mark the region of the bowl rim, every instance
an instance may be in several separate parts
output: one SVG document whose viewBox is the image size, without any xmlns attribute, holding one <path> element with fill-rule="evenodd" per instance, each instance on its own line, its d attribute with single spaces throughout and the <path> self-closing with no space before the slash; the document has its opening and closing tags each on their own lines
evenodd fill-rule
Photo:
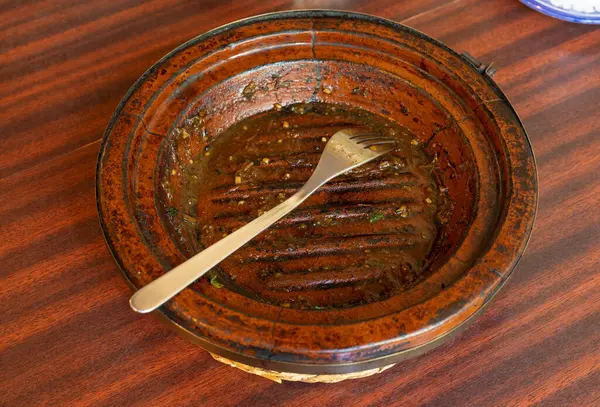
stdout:
<svg viewBox="0 0 600 407">
<path fill-rule="evenodd" d="M 510 110 L 521 132 L 524 151 L 531 162 L 533 169 L 529 176 L 530 186 L 533 193 L 533 200 L 528 209 L 531 216 L 524 230 L 524 234 L 519 240 L 519 246 L 515 255 L 510 261 L 504 275 L 495 270 L 499 280 L 489 295 L 460 323 L 424 344 L 380 357 L 362 361 L 343 363 L 338 362 L 313 364 L 272 359 L 266 360 L 222 348 L 192 332 L 177 322 L 167 310 L 161 308 L 153 313 L 177 332 L 188 339 L 221 356 L 254 366 L 295 373 L 346 373 L 365 370 L 391 364 L 423 353 L 454 337 L 462 331 L 479 316 L 505 284 L 520 260 L 529 242 L 534 225 L 538 202 L 538 182 L 535 158 L 531 144 L 524 127 L 514 108 L 497 84 L 487 75 L 483 75 L 473 64 L 471 60 L 453 50 L 441 42 L 405 25 L 384 18 L 362 13 L 332 10 L 293 10 L 258 15 L 234 21 L 208 31 L 185 42 L 168 53 L 144 72 L 128 90 L 117 106 L 110 119 L 100 144 L 96 168 L 96 202 L 100 224 L 104 238 L 111 253 L 130 287 L 137 288 L 127 274 L 125 266 L 120 258 L 115 244 L 111 239 L 108 227 L 102 211 L 102 196 L 100 188 L 102 173 L 102 161 L 111 133 L 125 106 L 132 96 L 158 67 L 182 50 L 224 32 L 260 22 L 285 19 L 300 19 L 323 18 L 363 21 L 386 26 L 396 31 L 407 31 L 439 47 L 461 60 L 499 96 Z"/>
</svg>

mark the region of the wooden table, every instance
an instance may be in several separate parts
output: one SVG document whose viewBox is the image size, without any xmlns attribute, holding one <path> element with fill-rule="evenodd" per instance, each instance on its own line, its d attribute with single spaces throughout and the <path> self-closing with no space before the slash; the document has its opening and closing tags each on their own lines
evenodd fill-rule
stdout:
<svg viewBox="0 0 600 407">
<path fill-rule="evenodd" d="M 598 406 L 600 401 L 600 33 L 594 26 L 575 25 L 548 18 L 510 0 L 426 0 L 417 2 L 382 0 L 286 1 L 156 1 L 118 0 L 92 3 L 67 0 L 1 2 L 0 13 L 0 315 L 0 406 L 71 405 L 336 406 L 369 405 L 485 406 L 490 405 Z M 278 384 L 219 364 L 204 350 L 183 340 L 152 317 L 135 314 L 128 307 L 129 291 L 104 242 L 97 218 L 94 191 L 95 163 L 100 141 L 109 117 L 126 91 L 147 68 L 175 46 L 211 28 L 250 15 L 286 9 L 322 7 L 356 10 L 403 22 L 485 62 L 494 61 L 498 70 L 495 79 L 513 102 L 530 135 L 537 158 L 540 184 L 540 201 L 536 227 L 528 250 L 507 286 L 482 318 L 453 342 L 371 378 L 331 385 L 294 383 Z"/>
</svg>

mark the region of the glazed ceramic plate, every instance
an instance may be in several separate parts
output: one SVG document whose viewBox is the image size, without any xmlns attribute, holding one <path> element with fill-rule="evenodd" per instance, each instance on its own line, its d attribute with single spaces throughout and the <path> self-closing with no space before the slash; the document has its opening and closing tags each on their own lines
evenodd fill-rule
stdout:
<svg viewBox="0 0 600 407">
<path fill-rule="evenodd" d="M 401 217 L 398 203 L 404 202 L 415 214 L 427 210 L 422 196 L 410 188 L 415 174 L 391 174 L 375 169 L 367 175 L 338 181 L 226 261 L 161 307 L 158 313 L 187 337 L 217 354 L 248 365 L 288 372 L 315 373 L 345 373 L 385 366 L 429 349 L 464 327 L 498 292 L 515 267 L 524 250 L 533 225 L 537 195 L 536 171 L 532 151 L 522 125 L 507 99 L 490 77 L 491 69 L 408 27 L 367 15 L 328 11 L 299 11 L 265 15 L 239 21 L 208 32 L 175 49 L 146 72 L 127 93 L 109 123 L 98 160 L 97 193 L 101 223 L 111 251 L 134 289 L 145 285 L 202 249 L 201 227 L 222 228 L 223 234 L 258 215 L 258 203 L 264 196 L 288 196 L 311 174 L 283 158 L 295 157 L 306 164 L 317 159 L 320 135 L 345 124 L 335 112 L 319 124 L 289 122 L 289 131 L 264 134 L 255 140 L 228 144 L 227 130 L 277 108 L 292 114 L 292 107 L 304 104 L 336 106 L 343 111 L 360 110 L 405 129 L 435 162 L 434 174 L 449 203 L 442 219 L 426 218 L 436 234 L 412 236 L 418 218 Z M 418 261 L 419 272 L 404 276 L 391 261 L 419 243 L 419 239 L 429 240 L 427 255 Z M 213 174 L 191 171 L 193 163 L 211 154 L 227 154 L 231 149 L 232 162 Z M 237 185 L 236 176 L 248 160 L 258 165 L 263 156 L 272 157 L 251 185 Z M 269 174 L 290 165 L 290 179 L 270 179 Z M 194 195 L 195 187 L 209 183 L 215 187 Z M 213 217 L 198 224 L 198 213 L 209 213 Z M 191 183 L 191 174 L 201 178 Z"/>
</svg>

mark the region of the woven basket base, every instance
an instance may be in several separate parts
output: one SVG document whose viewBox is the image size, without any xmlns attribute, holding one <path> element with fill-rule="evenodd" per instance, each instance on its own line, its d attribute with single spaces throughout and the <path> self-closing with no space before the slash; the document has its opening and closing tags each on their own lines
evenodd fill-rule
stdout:
<svg viewBox="0 0 600 407">
<path fill-rule="evenodd" d="M 372 369 L 364 371 L 344 374 L 325 374 L 321 375 L 293 373 L 287 372 L 281 372 L 263 369 L 236 362 L 211 353 L 214 359 L 218 361 L 249 373 L 255 374 L 279 383 L 283 381 L 297 381 L 309 383 L 336 383 L 344 380 L 364 378 L 384 371 L 395 365 L 393 364 L 379 368 Z"/>
</svg>

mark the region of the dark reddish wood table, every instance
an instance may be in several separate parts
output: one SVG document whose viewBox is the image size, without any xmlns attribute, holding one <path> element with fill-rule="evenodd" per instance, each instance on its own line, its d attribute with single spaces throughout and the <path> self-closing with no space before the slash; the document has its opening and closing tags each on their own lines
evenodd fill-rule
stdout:
<svg viewBox="0 0 600 407">
<path fill-rule="evenodd" d="M 120 0 L 94 3 L 65 0 L 0 2 L 0 317 L 0 406 L 67 405 L 345 406 L 356 405 L 505 406 L 509 405 L 580 406 L 600 405 L 600 29 L 553 20 L 510 0 L 342 1 L 149 1 Z M 93 178 L 99 142 L 111 114 L 130 85 L 154 62 L 179 44 L 211 28 L 250 15 L 286 9 L 321 7 L 355 10 L 394 19 L 429 34 L 457 50 L 465 50 L 498 68 L 495 80 L 513 102 L 530 135 L 537 158 L 540 184 L 540 201 L 536 226 L 527 252 L 510 281 L 481 319 L 454 341 L 372 378 L 333 384 L 276 383 L 221 365 L 203 350 L 178 337 L 154 318 L 133 313 L 127 303 L 130 293 L 103 240 L 96 213 Z"/>
</svg>

